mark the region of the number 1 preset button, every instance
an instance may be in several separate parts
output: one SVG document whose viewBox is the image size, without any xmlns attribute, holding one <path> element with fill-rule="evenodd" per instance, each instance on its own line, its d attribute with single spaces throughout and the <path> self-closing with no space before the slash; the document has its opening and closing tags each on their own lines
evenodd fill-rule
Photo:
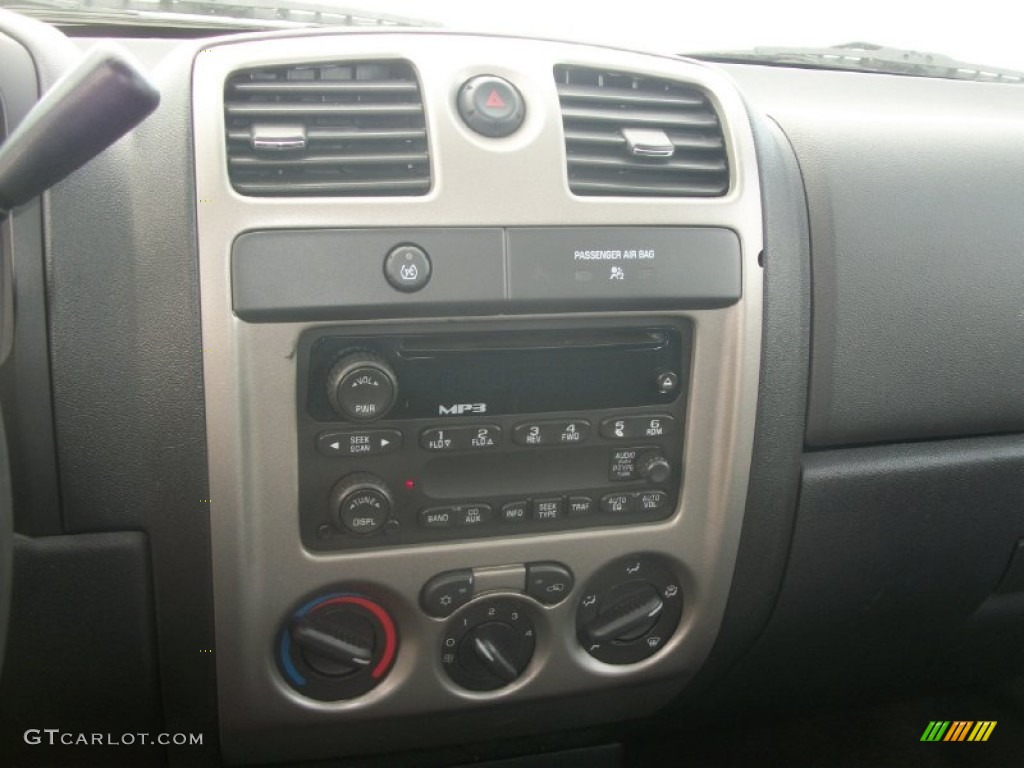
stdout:
<svg viewBox="0 0 1024 768">
<path fill-rule="evenodd" d="M 420 434 L 420 446 L 425 450 L 441 452 L 448 451 L 484 450 L 499 446 L 501 442 L 501 428 L 495 425 L 458 425 L 460 426 L 426 428 Z"/>
</svg>

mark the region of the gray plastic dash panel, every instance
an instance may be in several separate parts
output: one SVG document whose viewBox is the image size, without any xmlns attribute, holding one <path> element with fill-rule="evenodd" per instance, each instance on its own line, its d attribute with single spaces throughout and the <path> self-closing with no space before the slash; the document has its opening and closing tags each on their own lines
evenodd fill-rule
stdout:
<svg viewBox="0 0 1024 768">
<path fill-rule="evenodd" d="M 736 233 L 724 228 L 700 227 L 558 227 L 510 229 L 508 254 L 510 299 L 515 303 L 558 303 L 576 306 L 598 302 L 604 307 L 615 305 L 672 306 L 723 305 L 735 302 L 741 296 L 740 243 Z"/>
<path fill-rule="evenodd" d="M 337 319 L 424 314 L 428 310 L 435 313 L 442 306 L 451 311 L 483 310 L 487 304 L 504 300 L 503 231 L 496 228 L 452 228 L 448 229 L 312 230 L 282 230 L 245 233 L 237 238 L 232 249 L 233 304 L 236 314 L 245 320 L 298 319 Z M 413 243 L 427 252 L 433 268 L 430 281 L 416 293 L 402 293 L 388 284 L 383 271 L 384 260 L 391 249 Z"/>
</svg>

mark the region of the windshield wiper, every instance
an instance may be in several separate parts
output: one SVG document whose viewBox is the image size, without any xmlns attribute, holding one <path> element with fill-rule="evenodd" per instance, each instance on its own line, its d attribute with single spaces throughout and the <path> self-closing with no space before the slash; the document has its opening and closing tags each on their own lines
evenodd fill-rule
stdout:
<svg viewBox="0 0 1024 768">
<path fill-rule="evenodd" d="M 722 51 L 686 54 L 691 57 L 705 61 L 727 63 L 750 63 L 774 66 L 837 70 L 989 82 L 1024 83 L 1024 72 L 977 65 L 958 61 L 948 56 L 887 47 L 864 42 L 855 42 L 826 48 L 778 47 L 757 47 L 752 50 Z"/>
</svg>

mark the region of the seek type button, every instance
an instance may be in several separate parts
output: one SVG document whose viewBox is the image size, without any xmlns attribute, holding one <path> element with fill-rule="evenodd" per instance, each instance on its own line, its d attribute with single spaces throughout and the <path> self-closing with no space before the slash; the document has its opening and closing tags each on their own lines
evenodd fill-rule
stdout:
<svg viewBox="0 0 1024 768">
<path fill-rule="evenodd" d="M 562 517 L 564 510 L 564 504 L 562 498 L 549 498 L 545 499 L 535 499 L 533 503 L 533 516 L 535 520 L 542 521 L 550 521 L 558 519 Z"/>
<path fill-rule="evenodd" d="M 317 438 L 316 443 L 318 452 L 325 456 L 340 457 L 376 455 L 388 454 L 399 449 L 402 444 L 402 433 L 397 430 L 362 430 L 358 431 L 330 432 L 321 433 Z"/>
<path fill-rule="evenodd" d="M 526 423 L 518 425 L 513 429 L 513 440 L 516 444 L 529 446 L 574 445 L 587 441 L 590 437 L 591 427 L 590 422 L 583 420 L 576 420 L 568 421 L 561 420 L 557 421 L 545 421 Z"/>
<path fill-rule="evenodd" d="M 630 439 L 659 438 L 669 435 L 674 431 L 675 422 L 674 417 L 659 415 L 657 416 L 633 416 L 615 417 L 602 421 L 600 427 L 600 433 L 602 437 L 612 439 Z"/>
<path fill-rule="evenodd" d="M 501 429 L 494 425 L 464 425 L 466 426 L 427 428 L 420 433 L 420 445 L 425 450 L 441 452 L 446 451 L 479 450 L 486 450 L 500 445 L 501 439 Z"/>
</svg>

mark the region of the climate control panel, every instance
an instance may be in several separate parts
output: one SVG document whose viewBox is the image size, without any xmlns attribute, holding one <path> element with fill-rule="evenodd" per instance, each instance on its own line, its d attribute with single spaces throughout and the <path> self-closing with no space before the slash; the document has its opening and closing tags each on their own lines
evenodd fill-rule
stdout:
<svg viewBox="0 0 1024 768">
<path fill-rule="evenodd" d="M 623 526 L 661 520 L 675 513 L 683 480 L 683 451 L 692 328 L 678 319 L 671 324 L 465 333 L 423 333 L 372 336 L 344 335 L 327 330 L 307 332 L 300 347 L 298 421 L 299 425 L 300 525 L 304 544 L 312 550 L 357 549 L 605 526 Z"/>
</svg>

